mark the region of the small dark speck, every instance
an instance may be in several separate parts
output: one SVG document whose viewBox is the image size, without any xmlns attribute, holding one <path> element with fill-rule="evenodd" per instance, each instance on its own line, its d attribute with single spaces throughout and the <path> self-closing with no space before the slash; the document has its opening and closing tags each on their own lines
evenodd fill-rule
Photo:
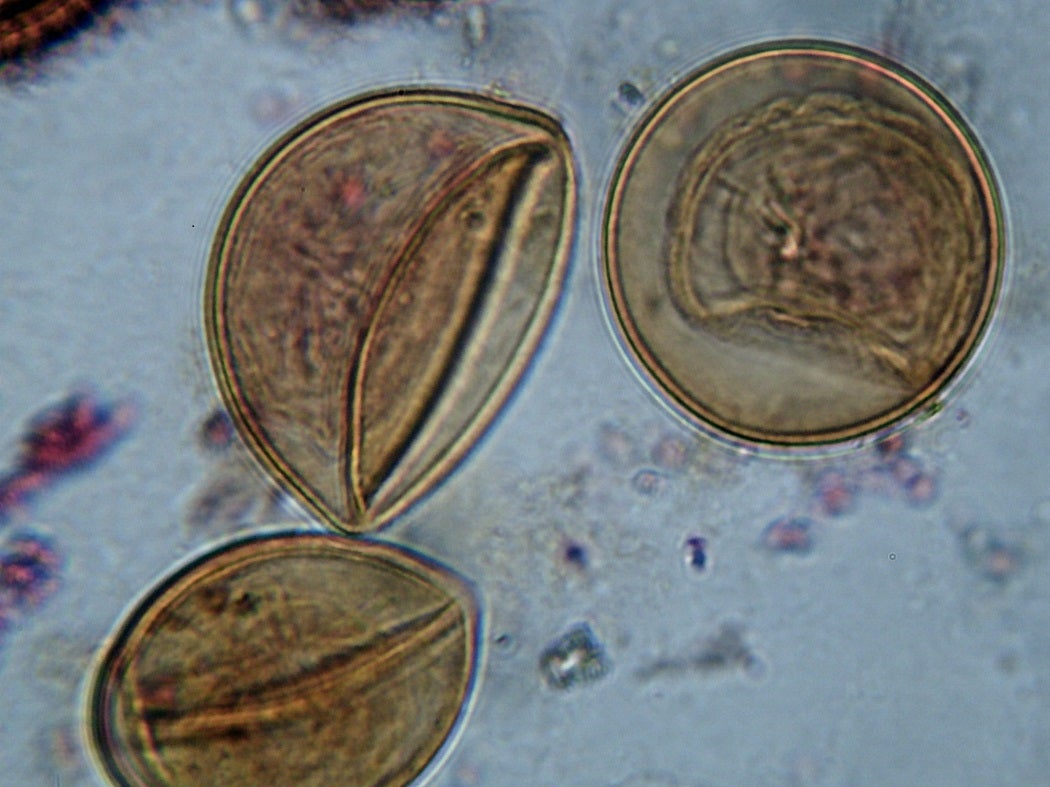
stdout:
<svg viewBox="0 0 1050 787">
<path fill-rule="evenodd" d="M 503 632 L 493 638 L 493 645 L 496 652 L 502 656 L 510 656 L 517 652 L 518 648 L 518 642 L 514 635 L 509 632 Z"/>
<path fill-rule="evenodd" d="M 708 564 L 707 545 L 707 540 L 698 536 L 693 536 L 686 539 L 684 546 L 684 554 L 686 565 L 694 569 L 698 572 L 702 572 L 706 569 Z"/>
<path fill-rule="evenodd" d="M 619 100 L 626 105 L 632 107 L 636 107 L 643 103 L 645 99 L 644 94 L 633 83 L 625 81 L 619 85 L 617 93 Z"/>
<path fill-rule="evenodd" d="M 588 556 L 586 548 L 578 542 L 570 541 L 564 546 L 564 557 L 567 562 L 572 565 L 582 569 L 586 569 L 588 565 Z"/>
<path fill-rule="evenodd" d="M 249 592 L 243 592 L 235 601 L 234 610 L 239 615 L 244 616 L 256 613 L 259 607 L 259 599 L 256 595 Z"/>
</svg>

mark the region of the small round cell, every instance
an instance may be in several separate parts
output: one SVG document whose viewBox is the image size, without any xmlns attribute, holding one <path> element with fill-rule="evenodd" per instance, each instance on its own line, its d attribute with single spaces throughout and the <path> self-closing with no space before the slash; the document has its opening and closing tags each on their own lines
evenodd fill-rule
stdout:
<svg viewBox="0 0 1050 787">
<path fill-rule="evenodd" d="M 567 265 L 574 219 L 574 164 L 567 137 L 554 119 L 536 110 L 479 95 L 446 91 L 405 89 L 360 97 L 328 108 L 283 136 L 251 169 L 237 189 L 218 228 L 207 275 L 205 317 L 215 374 L 238 432 L 267 469 L 331 525 L 353 532 L 381 526 L 428 490 L 467 452 L 497 413 L 525 369 L 554 308 Z"/>
<path fill-rule="evenodd" d="M 470 586 L 443 567 L 401 548 L 332 535 L 284 533 L 236 542 L 193 562 L 162 582 L 122 622 L 101 657 L 89 692 L 90 736 L 95 759 L 107 776 L 119 784 L 210 785 L 389 785 L 410 783 L 443 750 L 465 707 L 475 677 L 479 614 Z"/>
<path fill-rule="evenodd" d="M 935 399 L 970 359 L 989 322 L 1002 275 L 1004 244 L 1001 203 L 988 162 L 960 117 L 933 87 L 903 67 L 870 52 L 825 42 L 787 41 L 736 51 L 679 82 L 651 109 L 630 138 L 611 182 L 603 227 L 604 270 L 611 310 L 624 341 L 648 379 L 697 425 L 739 441 L 771 445 L 816 445 L 849 440 L 887 428 Z"/>
</svg>

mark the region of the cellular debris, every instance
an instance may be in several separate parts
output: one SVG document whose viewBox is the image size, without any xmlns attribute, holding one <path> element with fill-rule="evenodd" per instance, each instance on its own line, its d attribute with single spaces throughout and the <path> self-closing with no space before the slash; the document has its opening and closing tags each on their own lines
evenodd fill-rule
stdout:
<svg viewBox="0 0 1050 787">
<path fill-rule="evenodd" d="M 1019 539 L 1006 537 L 985 526 L 974 524 L 968 524 L 958 530 L 957 535 L 964 560 L 981 577 L 995 584 L 1004 585 L 1014 578 L 1027 563 L 1027 551 L 1024 545 Z"/>
<path fill-rule="evenodd" d="M 383 16 L 403 15 L 407 13 L 429 14 L 454 4 L 455 0 L 292 0 L 290 6 L 293 13 L 298 16 L 319 21 L 329 21 L 347 24 L 352 24 Z"/>
<path fill-rule="evenodd" d="M 47 409 L 33 420 L 29 430 L 23 439 L 18 468 L 25 472 L 40 472 L 55 475 L 85 468 L 97 461 L 126 433 L 136 419 L 136 407 L 129 401 L 113 403 L 100 401 L 91 392 L 75 392 L 59 404 Z"/>
<path fill-rule="evenodd" d="M 807 555 L 812 551 L 814 543 L 814 523 L 811 519 L 804 517 L 780 517 L 772 522 L 764 529 L 760 539 L 760 545 L 769 552 L 780 554 Z"/>
<path fill-rule="evenodd" d="M 695 672 L 707 675 L 736 669 L 749 677 L 758 678 L 764 674 L 765 668 L 762 660 L 745 641 L 745 628 L 736 622 L 725 622 L 720 625 L 716 634 L 708 639 L 695 654 L 686 657 L 666 658 L 659 659 L 640 669 L 635 674 L 639 680 L 645 681 L 660 677 Z"/>
<path fill-rule="evenodd" d="M 38 472 L 25 472 L 16 470 L 5 475 L 0 481 L 0 526 L 13 518 L 26 516 L 30 504 L 40 490 L 44 488 L 50 480 L 47 474 Z"/>
<path fill-rule="evenodd" d="M 0 552 L 0 634 L 27 613 L 40 608 L 58 589 L 62 559 L 50 538 L 31 532 L 27 532 L 11 537 Z"/>
<path fill-rule="evenodd" d="M 625 468 L 635 463 L 638 458 L 639 452 L 635 441 L 627 431 L 610 423 L 601 424 L 598 437 L 598 452 L 600 457 L 609 464 L 618 468 Z"/>
<path fill-rule="evenodd" d="M 910 450 L 905 436 L 899 433 L 887 437 L 856 461 L 824 468 L 815 476 L 809 514 L 819 518 L 836 518 L 852 513 L 857 507 L 862 492 L 871 492 L 884 497 L 901 499 L 911 506 L 917 508 L 928 506 L 935 502 L 939 493 L 938 475 Z"/>
<path fill-rule="evenodd" d="M 248 466 L 243 457 L 236 455 L 207 472 L 204 479 L 193 492 L 186 509 L 184 522 L 187 532 L 197 537 L 212 538 L 230 534 L 242 529 L 275 521 L 286 521 L 302 518 L 287 509 L 292 502 L 280 488 L 262 478 Z"/>
<path fill-rule="evenodd" d="M 658 495 L 663 491 L 666 485 L 667 479 L 663 474 L 650 469 L 643 469 L 636 472 L 632 478 L 631 484 L 633 489 L 638 493 L 645 496 L 650 497 Z"/>
<path fill-rule="evenodd" d="M 97 17 L 114 3 L 109 0 L 30 0 L 24 3 L 17 0 L 0 0 L 0 72 L 7 62 L 20 61 L 37 54 L 91 26 Z"/>
<path fill-rule="evenodd" d="M 670 472 L 681 472 L 686 468 L 692 458 L 690 446 L 685 440 L 678 436 L 668 434 L 660 437 L 650 449 L 650 459 L 658 468 Z"/>
<path fill-rule="evenodd" d="M 588 623 L 583 622 L 573 626 L 544 650 L 539 661 L 540 671 L 549 686 L 554 689 L 563 690 L 591 683 L 605 676 L 611 670 L 611 663 L 601 643 Z"/>
<path fill-rule="evenodd" d="M 617 89 L 617 98 L 622 105 L 628 108 L 636 108 L 642 105 L 645 101 L 645 97 L 642 91 L 634 84 L 628 80 L 620 83 Z"/>
<path fill-rule="evenodd" d="M 817 502 L 821 511 L 830 517 L 837 517 L 851 512 L 856 506 L 857 485 L 844 471 L 833 469 L 824 472 L 818 477 L 815 493 Z"/>
<path fill-rule="evenodd" d="M 228 411 L 221 407 L 217 407 L 205 418 L 199 429 L 199 445 L 206 451 L 220 453 L 229 448 L 237 437 L 234 425 Z"/>
<path fill-rule="evenodd" d="M 34 417 L 21 441 L 20 450 L 13 469 L 0 477 L 0 525 L 28 513 L 28 508 L 36 495 L 61 478 L 74 472 L 87 469 L 103 458 L 130 429 L 137 419 L 137 406 L 129 400 L 114 402 L 101 401 L 90 391 L 78 391 Z"/>
</svg>

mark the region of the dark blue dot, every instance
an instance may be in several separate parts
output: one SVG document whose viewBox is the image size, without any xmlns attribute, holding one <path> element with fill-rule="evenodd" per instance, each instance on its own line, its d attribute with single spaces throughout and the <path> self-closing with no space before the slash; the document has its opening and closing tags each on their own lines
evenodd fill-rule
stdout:
<svg viewBox="0 0 1050 787">
<path fill-rule="evenodd" d="M 707 557 L 706 550 L 707 544 L 706 539 L 696 536 L 687 539 L 685 543 L 686 557 L 687 564 L 696 570 L 701 571 L 705 569 L 707 564 Z"/>
<path fill-rule="evenodd" d="M 570 542 L 565 548 L 564 555 L 567 562 L 585 569 L 588 561 L 586 549 L 581 544 L 574 542 Z"/>
</svg>

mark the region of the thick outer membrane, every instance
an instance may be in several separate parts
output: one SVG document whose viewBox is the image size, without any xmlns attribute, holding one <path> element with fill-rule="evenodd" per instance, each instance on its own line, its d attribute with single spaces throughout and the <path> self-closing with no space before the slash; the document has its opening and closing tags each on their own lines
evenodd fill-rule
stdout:
<svg viewBox="0 0 1050 787">
<path fill-rule="evenodd" d="M 607 282 L 617 321 L 636 360 L 661 392 L 698 424 L 733 440 L 775 446 L 801 446 L 852 441 L 919 412 L 963 367 L 984 331 L 997 295 L 1004 250 L 998 199 L 988 166 L 960 119 L 917 77 L 869 53 L 821 42 L 791 41 L 741 49 L 684 80 L 655 105 L 628 145 L 609 192 L 604 241 Z"/>
<path fill-rule="evenodd" d="M 365 99 L 305 124 L 267 154 L 234 197 L 217 237 L 206 304 L 214 363 L 239 428 L 261 459 L 331 523 L 350 530 L 373 528 L 403 509 L 452 467 L 495 414 L 523 370 L 553 308 L 567 259 L 574 195 L 572 162 L 567 140 L 554 122 L 535 112 L 476 97 L 439 93 L 409 93 Z"/>
<path fill-rule="evenodd" d="M 120 783 L 187 785 L 344 785 L 405 784 L 413 780 L 440 750 L 460 716 L 472 684 L 476 660 L 477 610 L 470 589 L 450 572 L 394 547 L 331 536 L 298 534 L 243 542 L 216 552 L 172 578 L 135 611 L 104 656 L 93 693 L 93 736 L 98 756 L 108 774 Z"/>
</svg>

